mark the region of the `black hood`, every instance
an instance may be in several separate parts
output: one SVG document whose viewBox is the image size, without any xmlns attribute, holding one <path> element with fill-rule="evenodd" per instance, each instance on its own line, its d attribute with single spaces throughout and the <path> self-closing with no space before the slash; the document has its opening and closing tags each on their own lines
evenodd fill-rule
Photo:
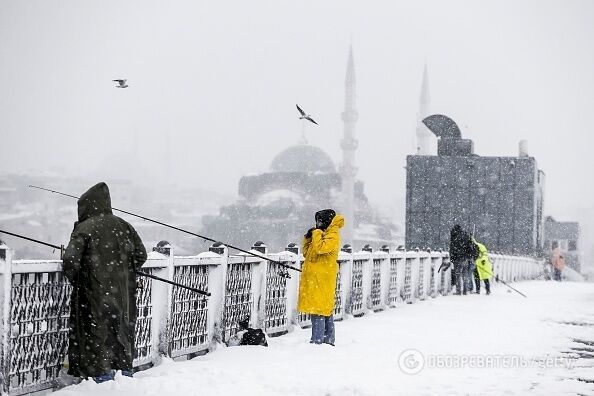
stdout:
<svg viewBox="0 0 594 396">
<path fill-rule="evenodd" d="M 327 229 L 330 225 L 336 214 L 335 210 L 330 209 L 327 209 L 316 212 L 315 215 L 316 225 L 319 221 L 321 223 L 321 227 L 318 227 L 323 230 Z"/>
<path fill-rule="evenodd" d="M 79 198 L 78 203 L 78 215 L 79 223 L 89 218 L 102 214 L 112 214 L 111 204 L 111 200 L 108 186 L 104 182 L 100 182 L 92 187 Z"/>
<path fill-rule="evenodd" d="M 454 236 L 460 235 L 462 232 L 463 231 L 460 225 L 455 225 L 451 230 L 451 234 L 452 238 Z"/>
</svg>

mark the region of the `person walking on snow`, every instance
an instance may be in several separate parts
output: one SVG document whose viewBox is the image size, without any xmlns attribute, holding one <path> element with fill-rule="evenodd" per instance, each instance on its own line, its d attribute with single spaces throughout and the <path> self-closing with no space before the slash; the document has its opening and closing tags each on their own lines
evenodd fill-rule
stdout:
<svg viewBox="0 0 594 396">
<path fill-rule="evenodd" d="M 451 263 L 453 264 L 454 278 L 456 289 L 455 295 L 459 295 L 462 294 L 461 288 L 463 288 L 463 294 L 466 295 L 468 290 L 470 278 L 470 274 L 468 274 L 469 266 L 469 262 L 472 258 L 474 248 L 473 248 L 471 238 L 469 234 L 462 230 L 460 225 L 456 224 L 452 229 L 450 235 L 450 248 L 449 250 Z"/>
<path fill-rule="evenodd" d="M 561 281 L 561 274 L 565 267 L 565 260 L 561 253 L 560 248 L 557 241 L 553 241 L 552 246 L 553 250 L 552 251 L 551 259 L 551 263 L 553 267 L 553 279 L 557 281 Z"/>
<path fill-rule="evenodd" d="M 137 281 L 135 271 L 139 270 L 147 258 L 145 247 L 134 228 L 128 223 L 112 214 L 110 194 L 106 183 L 98 183 L 82 195 L 78 201 L 78 218 L 63 257 L 63 271 L 72 286 L 70 306 L 70 328 L 68 352 L 68 374 L 83 378 L 93 378 L 97 383 L 113 379 L 116 371 L 121 370 L 123 375 L 132 376 L 135 353 L 135 328 L 137 315 L 136 298 Z"/>
<path fill-rule="evenodd" d="M 488 252 L 486 248 L 483 244 L 473 240 L 477 247 L 478 247 L 479 255 L 476 261 L 476 271 L 478 272 L 478 276 L 480 280 L 484 281 L 486 293 L 488 296 L 490 293 L 490 280 L 493 274 L 493 270 L 488 256 Z M 480 282 L 476 282 L 476 294 L 480 294 Z"/>
<path fill-rule="evenodd" d="M 304 237 L 302 248 L 304 259 L 299 287 L 298 302 L 298 312 L 311 315 L 312 329 L 311 343 L 318 344 L 324 343 L 334 345 L 335 341 L 335 331 L 333 319 L 333 313 L 335 305 L 335 298 L 336 282 L 338 271 L 338 256 L 340 248 L 340 230 L 344 225 L 344 217 L 336 213 L 331 208 L 315 213 L 316 227 L 308 230 Z"/>
<path fill-rule="evenodd" d="M 479 290 L 480 286 L 480 278 L 478 272 L 477 266 L 476 265 L 476 261 L 480 255 L 478 246 L 475 243 L 474 238 L 471 234 L 471 245 L 469 265 L 468 272 L 468 292 L 472 293 L 476 284 L 476 290 Z"/>
</svg>

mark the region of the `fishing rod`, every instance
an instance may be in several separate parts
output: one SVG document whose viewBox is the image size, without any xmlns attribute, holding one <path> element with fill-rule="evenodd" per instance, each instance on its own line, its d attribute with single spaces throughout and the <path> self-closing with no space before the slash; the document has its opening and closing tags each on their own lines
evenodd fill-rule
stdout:
<svg viewBox="0 0 594 396">
<path fill-rule="evenodd" d="M 493 277 L 494 275 L 496 283 L 497 282 L 500 282 L 507 286 L 509 288 L 513 290 L 519 294 L 526 298 L 528 298 L 527 296 L 504 281 L 500 279 L 498 275 L 495 276 L 493 273 L 488 273 Z"/>
<path fill-rule="evenodd" d="M 162 222 L 120 209 L 113 207 L 110 209 L 123 213 L 148 221 L 185 233 L 214 243 L 219 242 L 211 238 Z M 263 255 L 257 254 L 251 251 L 248 251 L 229 244 L 224 244 L 225 246 L 246 254 L 263 259 L 276 264 L 282 267 L 300 272 L 302 272 L 301 269 L 288 265 L 276 260 L 271 259 Z M 80 199 L 80 197 L 33 185 L 27 187 L 34 188 L 77 199 Z"/>
<path fill-rule="evenodd" d="M 166 283 L 195 292 L 199 294 L 207 296 L 211 296 L 211 293 L 175 282 L 150 274 L 140 271 L 135 270 L 134 273 L 137 275 L 150 278 L 159 281 Z M 64 245 L 59 246 L 38 240 L 21 235 L 6 231 L 0 229 L 0 233 L 9 235 L 24 239 L 30 241 L 60 250 L 61 254 L 61 259 L 63 258 L 64 250 Z"/>
<path fill-rule="evenodd" d="M 495 275 L 491 272 L 484 269 L 489 275 L 494 278 L 496 282 L 500 282 L 507 286 L 509 288 L 513 290 L 521 295 L 526 298 L 527 298 L 527 296 L 504 281 L 500 279 L 498 275 Z M 442 269 L 443 268 L 445 272 L 450 266 L 452 262 L 447 262 L 449 263 L 442 263 L 438 270 L 438 274 Z"/>
<path fill-rule="evenodd" d="M 21 235 L 2 230 L 0 230 L 0 234 L 1 233 L 13 236 L 30 241 L 60 250 L 60 257 L 62 260 L 63 256 L 64 250 L 64 245 L 59 246 L 48 243 L 38 240 Z"/>
<path fill-rule="evenodd" d="M 448 260 L 448 262 L 443 262 L 442 260 L 442 263 L 439 268 L 438 270 L 438 274 L 443 268 L 445 272 L 446 271 L 447 271 L 451 264 Z"/>
</svg>

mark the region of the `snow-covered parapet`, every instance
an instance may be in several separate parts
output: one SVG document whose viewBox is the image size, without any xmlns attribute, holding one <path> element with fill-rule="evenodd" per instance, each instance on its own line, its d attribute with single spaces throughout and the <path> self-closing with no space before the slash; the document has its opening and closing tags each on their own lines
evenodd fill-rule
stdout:
<svg viewBox="0 0 594 396">
<path fill-rule="evenodd" d="M 62 273 L 62 263 L 58 260 L 12 260 L 13 252 L 5 245 L 0 245 L 0 303 L 2 319 L 0 325 L 0 333 L 2 350 L 0 354 L 0 385 L 2 394 L 33 392 L 51 387 L 55 378 L 50 373 L 57 375 L 62 368 L 68 345 L 69 296 L 72 288 Z M 46 353 L 46 347 L 51 344 L 51 353 Z M 28 351 L 40 351 L 40 353 L 32 353 Z"/>
<path fill-rule="evenodd" d="M 169 246 L 159 246 L 160 250 L 149 252 L 143 271 L 172 282 L 210 292 L 209 298 L 186 289 L 146 277 L 137 278 L 142 285 L 138 291 L 137 302 L 138 312 L 135 367 L 158 362 L 161 356 L 178 357 L 192 357 L 230 339 L 238 330 L 237 322 L 248 319 L 251 327 L 259 327 L 271 334 L 282 334 L 297 326 L 310 326 L 309 316 L 296 311 L 300 273 L 285 266 L 300 269 L 304 260 L 297 245 L 289 245 L 283 252 L 269 253 L 264 243 L 255 243 L 249 253 L 231 254 L 225 245 L 218 243 L 205 252 L 190 256 L 176 256 Z M 50 388 L 60 370 L 67 351 L 70 285 L 62 275 L 62 265 L 60 260 L 12 260 L 12 252 L 6 245 L 0 245 L 0 305 L 2 309 L 2 323 L 0 329 L 2 344 L 0 379 L 4 392 L 25 393 Z M 448 252 L 391 250 L 387 246 L 377 250 L 367 247 L 361 251 L 353 251 L 352 247 L 345 246 L 338 255 L 339 272 L 337 278 L 334 315 L 336 320 L 343 320 L 404 304 L 429 299 L 451 293 L 451 271 Z M 542 272 L 543 263 L 532 258 L 491 254 L 494 274 L 506 282 L 537 278 Z M 28 354 L 22 351 L 38 350 L 51 341 L 56 360 L 47 354 Z"/>
</svg>

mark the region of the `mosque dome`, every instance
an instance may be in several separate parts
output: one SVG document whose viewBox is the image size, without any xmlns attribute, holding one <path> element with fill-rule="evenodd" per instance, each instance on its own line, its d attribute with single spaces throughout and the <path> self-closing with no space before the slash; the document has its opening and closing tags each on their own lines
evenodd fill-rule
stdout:
<svg viewBox="0 0 594 396">
<path fill-rule="evenodd" d="M 287 148 L 276 156 L 271 163 L 271 170 L 274 172 L 289 172 L 312 173 L 320 172 L 321 173 L 336 173 L 335 165 L 330 157 L 321 149 L 317 147 L 303 144 Z"/>
</svg>

